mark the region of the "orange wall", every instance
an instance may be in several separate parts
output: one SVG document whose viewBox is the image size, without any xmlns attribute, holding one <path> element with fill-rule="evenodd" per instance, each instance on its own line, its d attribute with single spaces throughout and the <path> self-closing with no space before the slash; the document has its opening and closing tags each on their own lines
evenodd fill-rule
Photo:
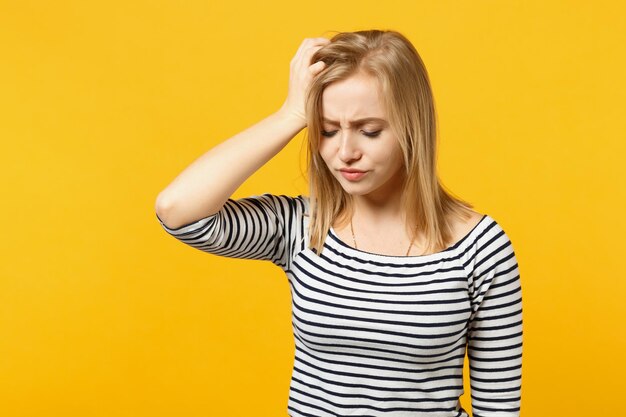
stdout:
<svg viewBox="0 0 626 417">
<path fill-rule="evenodd" d="M 0 166 L 2 177 L 0 291 L 0 416 L 117 416 L 285 416 L 293 355 L 289 291 L 284 273 L 270 263 L 219 258 L 182 245 L 160 228 L 154 213 L 155 197 L 179 172 L 205 151 L 278 109 L 286 95 L 290 60 L 304 37 L 318 37 L 331 30 L 397 29 L 413 41 L 429 69 L 439 113 L 441 138 L 439 156 L 441 178 L 451 190 L 497 220 L 511 237 L 521 269 L 524 309 L 523 417 L 614 415 L 624 391 L 625 313 L 625 275 L 619 262 L 625 245 L 625 57 L 626 31 L 620 23 L 626 11 L 623 2 L 551 1 L 369 1 L 264 2 L 148 1 L 0 1 Z M 270 192 L 295 195 L 306 192 L 302 134 L 239 189 L 234 197 Z M 469 387 L 462 401 L 469 410 Z"/>
</svg>

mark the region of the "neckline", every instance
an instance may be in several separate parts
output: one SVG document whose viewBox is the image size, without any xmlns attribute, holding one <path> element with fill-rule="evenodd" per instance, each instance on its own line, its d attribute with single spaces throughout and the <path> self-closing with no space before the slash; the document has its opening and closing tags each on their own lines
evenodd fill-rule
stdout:
<svg viewBox="0 0 626 417">
<path fill-rule="evenodd" d="M 460 245 L 471 236 L 474 232 L 490 215 L 484 213 L 482 217 L 473 228 L 460 239 L 446 248 L 440 251 L 423 255 L 410 255 L 406 256 L 402 255 L 388 255 L 366 251 L 359 249 L 353 247 L 344 242 L 337 234 L 331 224 L 329 232 L 337 243 L 353 252 L 369 255 L 370 256 L 388 259 L 425 259 L 443 254 L 452 251 Z"/>
</svg>

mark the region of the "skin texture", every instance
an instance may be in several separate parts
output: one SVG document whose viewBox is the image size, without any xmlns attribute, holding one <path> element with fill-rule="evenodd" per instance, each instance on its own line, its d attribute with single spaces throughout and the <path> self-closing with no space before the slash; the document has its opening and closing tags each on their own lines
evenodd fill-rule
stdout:
<svg viewBox="0 0 626 417">
<path fill-rule="evenodd" d="M 353 197 L 355 205 L 355 214 L 352 218 L 359 249 L 378 253 L 405 254 L 411 241 L 406 228 L 406 213 L 401 206 L 401 192 L 404 179 L 402 151 L 386 119 L 386 115 L 379 99 L 377 80 L 369 75 L 359 73 L 347 79 L 333 83 L 325 89 L 322 97 L 323 117 L 337 123 L 323 121 L 319 152 L 330 171 L 345 191 Z M 339 170 L 343 168 L 352 168 L 368 172 L 356 182 L 346 179 Z M 334 225 L 334 230 L 344 241 L 352 243 L 352 234 L 349 225 Z M 384 121 L 371 121 L 361 124 L 354 124 L 355 120 L 369 117 L 380 118 Z M 374 138 L 370 135 L 379 132 Z"/>
<path fill-rule="evenodd" d="M 347 79 L 333 83 L 325 89 L 322 97 L 323 117 L 337 123 L 323 122 L 319 151 L 328 168 L 345 191 L 354 198 L 355 213 L 352 219 L 358 248 L 368 252 L 391 255 L 404 255 L 412 240 L 406 228 L 406 213 L 401 204 L 401 195 L 404 178 L 402 151 L 386 120 L 386 115 L 379 99 L 377 80 L 369 75 L 359 73 Z M 473 216 L 467 221 L 452 219 L 454 241 L 459 240 L 475 226 L 483 215 L 475 211 Z M 334 224 L 333 228 L 338 237 L 351 246 L 353 242 L 350 226 Z M 356 182 L 346 179 L 340 172 L 340 168 L 352 168 L 368 172 Z M 418 236 L 413 243 L 410 255 L 427 254 L 424 236 Z M 359 125 L 351 122 L 367 117 L 376 117 L 386 121 L 372 121 Z M 375 138 L 367 135 L 381 131 Z"/>
<path fill-rule="evenodd" d="M 357 210 L 360 214 L 373 220 L 382 221 L 386 218 L 400 217 L 399 199 L 404 175 L 403 170 L 402 151 L 386 120 L 386 115 L 379 101 L 377 90 L 377 80 L 361 73 L 345 80 L 333 83 L 326 88 L 323 94 L 323 118 L 338 122 L 338 124 L 324 122 L 319 151 L 328 168 L 346 192 L 354 197 Z M 352 168 L 368 172 L 358 181 L 349 181 L 339 172 L 340 168 Z M 385 120 L 384 122 L 371 121 L 361 125 L 352 124 L 352 121 L 366 117 L 377 117 Z M 380 132 L 377 136 L 371 137 L 366 134 Z"/>
</svg>

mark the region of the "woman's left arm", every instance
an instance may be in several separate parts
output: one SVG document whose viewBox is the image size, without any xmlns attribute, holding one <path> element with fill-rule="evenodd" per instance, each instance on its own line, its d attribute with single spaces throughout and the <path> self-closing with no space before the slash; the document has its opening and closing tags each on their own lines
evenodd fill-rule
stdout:
<svg viewBox="0 0 626 417">
<path fill-rule="evenodd" d="M 519 269 L 512 243 L 502 228 L 496 222 L 477 240 L 474 257 L 471 261 L 472 269 L 469 279 L 469 288 L 472 310 L 468 332 L 468 354 L 470 370 L 471 396 L 472 412 L 474 417 L 515 417 L 520 416 L 522 360 L 522 296 Z"/>
<path fill-rule="evenodd" d="M 302 195 L 296 197 L 266 193 L 237 199 L 229 198 L 218 212 L 186 225 L 174 229 L 167 226 L 157 214 L 157 219 L 165 231 L 182 242 L 201 251 L 224 257 L 270 261 L 284 270 L 289 269 L 295 247 L 297 234 L 301 227 L 300 221 L 305 208 Z"/>
</svg>

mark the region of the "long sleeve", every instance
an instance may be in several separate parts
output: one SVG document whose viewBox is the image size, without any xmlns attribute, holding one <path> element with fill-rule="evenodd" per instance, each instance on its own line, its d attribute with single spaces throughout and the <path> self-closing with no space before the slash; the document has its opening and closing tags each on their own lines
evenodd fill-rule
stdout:
<svg viewBox="0 0 626 417">
<path fill-rule="evenodd" d="M 247 259 L 268 260 L 284 270 L 288 269 L 294 252 L 296 237 L 302 228 L 300 220 L 305 207 L 301 196 L 293 197 L 266 193 L 238 199 L 228 199 L 220 211 L 191 223 L 175 229 L 168 228 L 157 215 L 157 219 L 165 231 L 182 242 L 201 251 L 225 257 Z"/>
<path fill-rule="evenodd" d="M 522 359 L 522 297 L 520 277 L 517 261 L 511 241 L 499 224 L 494 221 L 476 241 L 474 257 L 471 259 L 472 269 L 468 282 L 472 309 L 468 332 L 468 355 L 470 370 L 471 400 L 473 417 L 515 417 L 520 416 Z"/>
</svg>

